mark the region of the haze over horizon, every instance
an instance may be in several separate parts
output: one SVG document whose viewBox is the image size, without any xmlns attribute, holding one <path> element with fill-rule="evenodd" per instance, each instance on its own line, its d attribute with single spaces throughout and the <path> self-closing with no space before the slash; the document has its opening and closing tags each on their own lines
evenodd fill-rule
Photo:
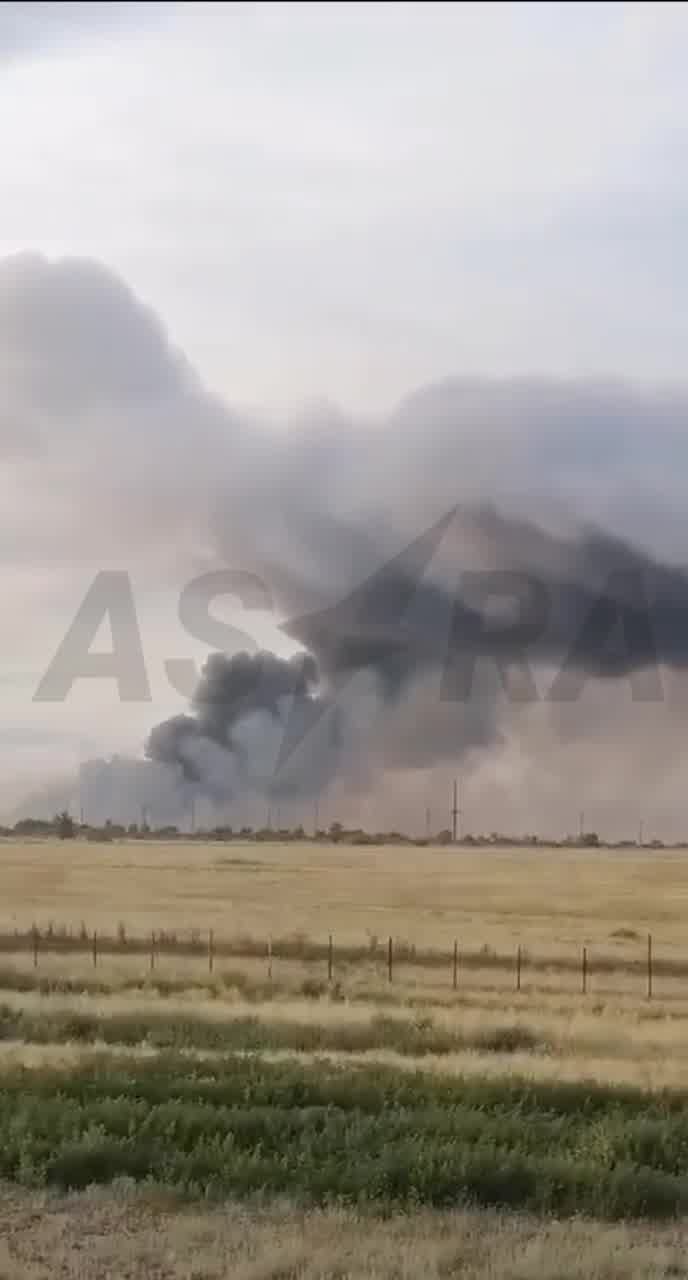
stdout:
<svg viewBox="0 0 688 1280">
<path fill-rule="evenodd" d="M 688 679 L 683 565 L 688 565 L 685 247 L 688 9 L 685 5 L 200 5 L 136 5 L 4 5 L 0 13 L 0 111 L 11 124 L 3 152 L 0 282 L 2 509 L 6 604 L 3 638 L 0 809 L 9 810 L 70 778 L 84 760 L 117 752 L 169 764 L 228 815 L 262 811 L 288 717 L 301 745 L 280 785 L 295 822 L 310 814 L 315 792 L 344 820 L 416 830 L 426 805 L 446 813 L 450 777 L 462 771 L 468 823 L 476 829 L 567 832 L 582 807 L 591 827 L 612 835 L 688 835 L 682 750 Z M 529 573 L 547 586 L 554 619 L 531 665 L 540 692 L 550 687 L 609 571 L 642 572 L 655 613 L 661 698 L 637 696 L 652 664 L 645 651 L 600 672 L 597 653 L 580 657 L 581 695 L 565 702 L 505 697 L 492 660 L 465 703 L 440 696 L 460 574 L 483 568 Z M 92 585 L 103 572 L 126 623 L 128 580 L 135 610 L 134 697 L 121 699 L 114 679 L 77 679 L 51 700 L 35 695 Z M 224 641 L 191 634 L 178 617 L 180 594 L 200 575 L 230 570 L 255 575 L 265 599 L 214 601 L 211 612 L 242 631 L 226 651 L 265 649 L 274 655 L 252 685 L 256 667 L 212 666 L 208 685 L 233 692 L 191 702 L 200 666 Z M 364 653 L 347 599 L 455 507 L 458 513 L 413 581 L 416 592 L 383 615 L 370 594 L 363 621 L 387 628 Z M 282 625 L 330 610 L 338 640 L 309 623 L 299 638 Z M 316 661 L 290 688 L 288 659 L 303 647 Z M 389 639 L 403 621 L 413 639 L 389 666 Z M 106 625 L 91 639 L 94 652 L 113 647 Z M 317 698 L 324 704 L 313 733 L 303 735 Z"/>
</svg>

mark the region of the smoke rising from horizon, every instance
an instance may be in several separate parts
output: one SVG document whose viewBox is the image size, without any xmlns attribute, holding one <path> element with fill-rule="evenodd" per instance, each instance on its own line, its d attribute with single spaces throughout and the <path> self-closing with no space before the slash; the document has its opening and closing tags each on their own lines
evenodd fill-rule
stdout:
<svg viewBox="0 0 688 1280">
<path fill-rule="evenodd" d="M 135 557 L 145 585 L 227 565 L 263 579 L 283 629 L 285 652 L 210 655 L 190 709 L 151 726 L 146 749 L 152 762 L 170 768 L 184 799 L 197 788 L 219 806 L 239 803 L 243 794 L 305 798 L 332 788 L 354 806 L 404 804 L 429 777 L 460 762 L 495 813 L 512 805 L 509 777 L 549 814 L 563 802 L 541 780 L 554 772 L 592 790 L 613 753 L 606 812 L 622 812 L 626 792 L 639 778 L 678 815 L 683 801 L 678 781 L 668 800 L 667 783 L 683 713 L 688 646 L 688 523 L 685 495 L 688 455 L 688 393 L 598 381 L 457 379 L 415 392 L 383 421 L 354 420 L 330 408 L 303 413 L 280 430 L 227 408 L 205 390 L 155 318 L 112 274 L 96 264 L 22 256 L 0 262 L 0 353 L 8 370 L 0 437 L 5 463 L 3 526 L 5 554 L 14 566 L 51 566 L 57 581 L 74 579 L 88 567 Z M 540 693 L 555 686 L 563 670 L 568 683 L 558 699 Z M 17 502 L 16 493 L 33 494 L 32 512 Z M 592 761 L 581 763 L 586 741 Z"/>
<path fill-rule="evenodd" d="M 174 716 L 154 727 L 146 744 L 146 755 L 154 761 L 177 769 L 181 784 L 193 791 L 194 787 L 219 805 L 231 803 L 242 788 L 272 797 L 318 794 L 334 774 L 340 741 L 338 708 L 332 708 L 316 690 L 318 675 L 314 659 L 309 654 L 284 660 L 269 652 L 242 653 L 229 657 L 216 652 L 206 661 L 192 704 L 192 714 Z M 276 769 L 286 724 L 301 738 L 309 738 L 307 760 L 300 760 L 298 769 Z M 328 716 L 327 733 L 318 732 L 314 741 L 309 735 L 324 716 Z"/>
</svg>

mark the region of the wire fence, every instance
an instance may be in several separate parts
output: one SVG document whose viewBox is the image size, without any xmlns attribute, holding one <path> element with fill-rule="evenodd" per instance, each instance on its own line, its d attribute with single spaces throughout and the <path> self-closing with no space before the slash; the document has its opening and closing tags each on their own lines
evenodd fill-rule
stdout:
<svg viewBox="0 0 688 1280">
<path fill-rule="evenodd" d="M 32 925 L 29 929 L 0 933 L 0 957 L 30 956 L 36 969 L 50 956 L 87 957 L 95 969 L 108 958 L 140 957 L 146 969 L 154 971 L 170 960 L 198 960 L 211 976 L 224 961 L 264 961 L 266 978 L 273 980 L 282 964 L 298 961 L 316 970 L 324 981 L 340 984 L 364 967 L 389 984 L 407 981 L 422 970 L 431 981 L 455 991 L 483 985 L 487 976 L 491 987 L 501 986 L 516 993 L 543 987 L 550 991 L 578 991 L 583 997 L 602 987 L 644 997 L 679 998 L 684 992 L 676 990 L 676 980 L 685 980 L 685 996 L 688 1000 L 688 960 L 656 955 L 651 934 L 622 956 L 594 949 L 588 943 L 567 953 L 540 955 L 518 943 L 513 950 L 498 951 L 488 946 L 463 948 L 458 937 L 450 947 L 420 948 L 390 936 L 385 940 L 371 939 L 367 945 L 338 942 L 332 933 L 323 941 L 298 936 L 263 940 L 250 937 L 219 938 L 213 930 L 194 929 L 182 932 L 159 929 L 146 934 L 131 933 L 121 922 L 111 934 L 90 929 Z M 657 982 L 665 979 L 665 991 L 657 990 Z"/>
</svg>

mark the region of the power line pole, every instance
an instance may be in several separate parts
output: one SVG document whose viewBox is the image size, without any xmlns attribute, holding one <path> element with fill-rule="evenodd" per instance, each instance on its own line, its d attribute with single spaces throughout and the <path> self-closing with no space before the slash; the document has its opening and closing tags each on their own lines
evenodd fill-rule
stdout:
<svg viewBox="0 0 688 1280">
<path fill-rule="evenodd" d="M 194 834 L 195 832 L 195 796 L 192 795 L 190 805 L 190 821 L 191 833 Z"/>
<path fill-rule="evenodd" d="M 639 823 L 638 836 L 638 845 L 642 847 L 643 845 L 643 828 L 644 826 L 642 818 Z"/>
<path fill-rule="evenodd" d="M 457 830 L 459 830 L 457 821 L 461 814 L 461 810 L 459 806 L 459 801 L 458 782 L 455 778 L 453 786 L 453 803 L 451 811 L 452 823 L 452 840 L 455 845 L 457 842 Z"/>
<path fill-rule="evenodd" d="M 431 812 L 430 807 L 426 807 L 425 814 L 425 818 L 426 838 L 428 841 L 430 837 L 431 821 Z"/>
</svg>

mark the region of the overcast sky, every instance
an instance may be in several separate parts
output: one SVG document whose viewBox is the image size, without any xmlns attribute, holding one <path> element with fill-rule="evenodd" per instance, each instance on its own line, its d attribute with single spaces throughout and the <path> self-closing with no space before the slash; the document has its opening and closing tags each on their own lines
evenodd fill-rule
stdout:
<svg viewBox="0 0 688 1280">
<path fill-rule="evenodd" d="M 510 488 L 533 505 L 554 498 L 686 563 L 686 400 L 688 149 L 688 7 L 678 4 L 193 4 L 5 4 L 0 7 L 0 370 L 4 397 L 0 412 L 0 539 L 5 605 L 1 654 L 0 809 L 26 782 L 118 745 L 137 751 L 155 718 L 181 705 L 164 674 L 164 658 L 207 653 L 180 630 L 178 593 L 193 572 L 258 552 L 294 587 L 294 564 L 310 585 L 373 571 L 382 469 L 388 509 L 403 513 L 393 530 L 408 538 L 460 496 L 502 498 Z M 59 706 L 34 703 L 35 688 L 98 570 L 115 567 L 132 575 L 153 702 L 121 705 L 108 682 L 81 682 Z M 394 448 L 372 460 L 366 434 L 385 422 L 396 430 Z M 556 381 L 500 392 L 500 380 L 514 376 Z M 277 645 L 275 619 L 262 618 L 259 642 Z M 467 395 L 444 379 L 484 379 Z M 278 446 L 254 416 L 270 421 L 285 444 Z M 346 541 L 361 512 L 362 544 Z"/>
<path fill-rule="evenodd" d="M 688 249 L 685 238 L 688 11 L 680 4 L 437 5 L 401 4 L 3 5 L 0 15 L 0 115 L 3 125 L 0 249 L 91 256 L 108 264 L 163 316 L 168 329 L 211 387 L 239 403 L 278 406 L 322 396 L 356 407 L 384 409 L 417 384 L 459 373 L 615 373 L 649 379 L 683 377 L 688 318 L 684 304 Z"/>
</svg>

